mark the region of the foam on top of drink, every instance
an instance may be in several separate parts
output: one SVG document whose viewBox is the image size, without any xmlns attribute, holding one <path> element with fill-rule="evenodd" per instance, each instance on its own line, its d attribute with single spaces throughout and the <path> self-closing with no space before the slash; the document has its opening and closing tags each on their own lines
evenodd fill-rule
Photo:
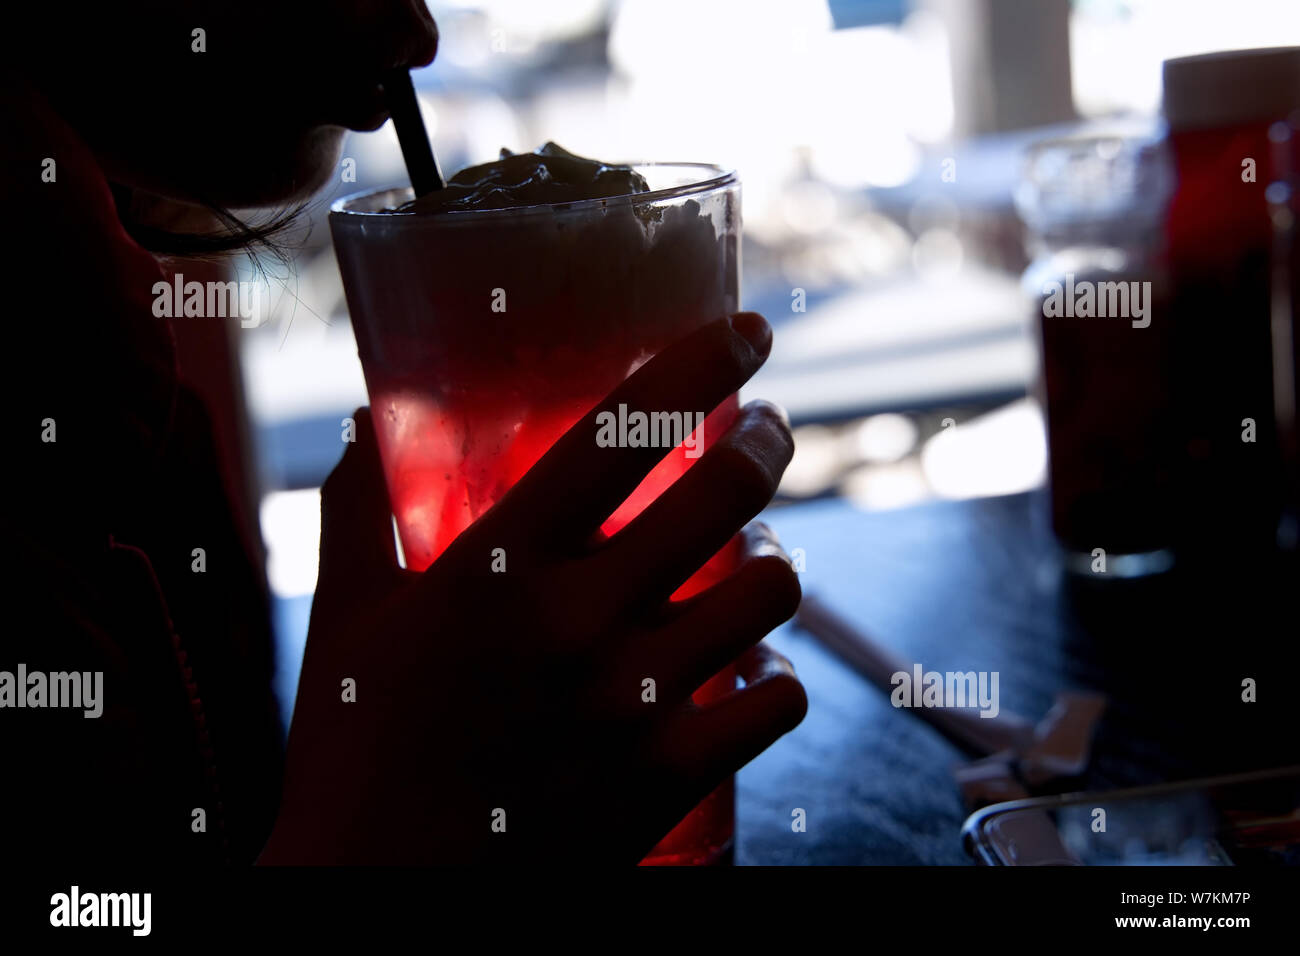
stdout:
<svg viewBox="0 0 1300 956">
<path fill-rule="evenodd" d="M 609 198 L 646 192 L 649 188 L 644 178 L 629 166 L 614 165 L 575 155 L 551 141 L 531 153 L 513 153 L 503 148 L 499 160 L 464 169 L 447 181 L 445 187 L 398 207 L 399 212 L 431 213 L 465 210 L 499 209 L 538 204 L 566 203 L 599 198 Z"/>
</svg>

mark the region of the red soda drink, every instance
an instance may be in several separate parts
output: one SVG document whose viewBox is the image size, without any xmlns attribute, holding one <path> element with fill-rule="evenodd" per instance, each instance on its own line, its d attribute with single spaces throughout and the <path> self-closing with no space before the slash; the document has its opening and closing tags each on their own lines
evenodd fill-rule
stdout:
<svg viewBox="0 0 1300 956">
<path fill-rule="evenodd" d="M 653 164 L 638 167 L 650 190 L 631 196 L 558 204 L 426 214 L 394 211 L 410 190 L 368 194 L 335 203 L 330 222 L 367 385 L 391 501 L 407 567 L 422 571 L 535 464 L 558 439 L 649 357 L 701 325 L 739 309 L 739 186 L 734 175 L 713 167 Z M 652 864 L 695 864 L 719 861 L 730 848 L 734 826 L 734 784 L 729 779 L 682 821 L 643 861 Z M 707 416 L 692 456 L 683 445 L 672 449 L 602 527 L 612 536 L 676 480 L 730 424 L 738 409 L 734 395 Z M 726 577 L 738 557 L 730 544 L 678 590 L 673 599 L 685 598 Z M 729 668 L 695 692 L 696 703 L 707 703 L 735 687 L 735 672 Z"/>
</svg>

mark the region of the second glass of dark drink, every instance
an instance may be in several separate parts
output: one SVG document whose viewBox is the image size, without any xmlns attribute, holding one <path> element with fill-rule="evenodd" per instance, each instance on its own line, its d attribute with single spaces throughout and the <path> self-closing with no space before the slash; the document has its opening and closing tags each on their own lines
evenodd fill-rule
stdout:
<svg viewBox="0 0 1300 956">
<path fill-rule="evenodd" d="M 341 200 L 332 209 L 330 223 L 368 390 L 389 492 L 407 566 L 422 571 L 466 528 L 492 505 L 577 421 L 653 354 L 704 324 L 739 309 L 740 189 L 735 174 L 703 164 L 649 164 L 636 167 L 649 189 L 632 195 L 498 208 L 419 211 L 398 208 L 411 199 L 410 189 L 383 191 Z M 729 851 L 734 828 L 734 786 L 729 779 L 671 832 L 646 859 L 647 864 L 693 864 L 717 861 Z M 603 526 L 613 535 L 680 476 L 727 427 L 738 410 L 734 395 L 705 419 L 698 450 L 673 449 Z M 674 597 L 695 594 L 729 574 L 736 558 L 729 546 L 686 583 Z M 700 704 L 735 687 L 730 668 L 696 692 Z"/>
</svg>

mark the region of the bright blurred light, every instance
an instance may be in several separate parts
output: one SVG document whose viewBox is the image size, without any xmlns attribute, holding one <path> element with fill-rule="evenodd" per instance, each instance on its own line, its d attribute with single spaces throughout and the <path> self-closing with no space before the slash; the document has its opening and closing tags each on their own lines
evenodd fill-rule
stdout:
<svg viewBox="0 0 1300 956">
<path fill-rule="evenodd" d="M 900 508 L 924 502 L 932 497 L 921 469 L 916 461 L 911 459 L 890 465 L 865 466 L 854 471 L 845 478 L 841 485 L 841 492 L 853 503 L 864 510 L 886 510 Z"/>
<path fill-rule="evenodd" d="M 911 53 L 907 81 L 912 88 L 914 108 L 905 119 L 909 133 L 921 142 L 929 144 L 946 140 L 951 135 L 954 118 L 950 51 L 946 29 L 940 17 L 932 11 L 918 10 L 908 15 L 902 26 L 903 35 L 911 44 Z"/>
<path fill-rule="evenodd" d="M 1293 0 L 1233 0 L 1231 4 L 1218 0 L 1127 0 L 1123 3 L 1084 0 L 1073 4 L 1070 26 L 1070 57 L 1075 104 L 1086 117 L 1126 111 L 1153 114 L 1159 109 L 1161 97 L 1161 65 L 1165 59 L 1223 50 L 1300 45 L 1300 4 Z"/>
<path fill-rule="evenodd" d="M 795 232 L 810 235 L 822 233 L 832 225 L 836 217 L 836 202 L 834 194 L 826 184 L 812 180 L 791 185 L 780 199 L 785 223 Z"/>
<path fill-rule="evenodd" d="M 904 228 L 883 216 L 872 214 L 860 214 L 851 219 L 841 218 L 823 233 L 816 245 L 807 248 L 796 245 L 782 254 L 781 267 L 783 276 L 792 286 L 809 285 L 815 286 L 847 282 L 860 282 L 866 278 L 890 275 L 907 263 L 913 241 Z M 771 229 L 752 225 L 747 213 L 745 225 L 746 232 L 777 243 L 784 238 L 778 233 L 773 237 Z"/>
<path fill-rule="evenodd" d="M 448 64 L 467 70 L 483 69 L 493 54 L 492 46 L 491 25 L 485 16 L 475 10 L 456 13 L 440 13 L 437 17 L 440 36 L 437 63 Z"/>
<path fill-rule="evenodd" d="M 524 141 L 524 133 L 514 111 L 506 100 L 494 94 L 475 94 L 457 110 L 455 116 L 455 135 L 461 148 L 471 164 L 498 159 L 502 147 L 517 151 L 531 151 L 543 143 Z M 443 170 L 449 176 L 459 170 Z"/>
<path fill-rule="evenodd" d="M 764 3 L 700 3 L 696 0 L 624 0 L 613 15 L 608 50 L 617 77 L 610 87 L 610 136 L 619 139 L 618 155 L 717 162 L 738 169 L 745 185 L 746 228 L 805 233 L 826 218 L 825 195 L 786 194 L 809 175 L 839 189 L 900 185 L 913 177 L 922 158 L 918 143 L 943 138 L 952 128 L 952 104 L 948 78 L 946 38 L 935 17 L 910 17 L 903 28 L 877 27 L 834 30 L 826 0 L 770 0 Z M 791 201 L 813 203 L 809 210 L 790 212 Z"/>
<path fill-rule="evenodd" d="M 838 438 L 832 429 L 818 425 L 800 426 L 794 431 L 795 453 L 780 482 L 780 493 L 796 497 L 810 497 L 822 493 L 832 485 L 842 465 L 841 446 Z"/>
<path fill-rule="evenodd" d="M 1039 487 L 1045 481 L 1047 460 L 1046 433 L 1041 411 L 1031 399 L 1023 399 L 972 420 L 944 429 L 929 440 L 922 451 L 921 464 L 930 487 L 942 498 L 958 499 L 1012 494 Z"/>
<path fill-rule="evenodd" d="M 315 590 L 319 559 L 320 517 L 320 489 L 270 492 L 262 500 L 260 510 L 261 529 L 267 549 L 267 572 L 270 586 L 275 596 L 284 598 L 312 594 Z"/>
<path fill-rule="evenodd" d="M 564 39 L 587 32 L 604 18 L 606 5 L 605 0 L 443 0 L 440 6 L 453 10 L 484 14 L 488 21 L 488 36 L 499 30 L 503 32 L 491 37 L 499 45 L 504 41 L 505 49 L 496 52 L 530 52 L 537 44 Z"/>
<path fill-rule="evenodd" d="M 948 229 L 935 228 L 928 230 L 918 237 L 912 249 L 913 264 L 919 276 L 928 283 L 948 283 L 961 272 L 964 260 L 963 245 L 956 233 Z"/>
<path fill-rule="evenodd" d="M 897 461 L 910 453 L 917 441 L 918 431 L 913 421 L 905 415 L 886 413 L 870 416 L 858 426 L 855 437 L 858 454 L 861 460 L 874 463 L 888 463 Z"/>
<path fill-rule="evenodd" d="M 914 115 L 929 108 L 923 99 L 930 83 L 917 81 L 914 45 L 898 30 L 887 26 L 837 31 L 822 38 L 812 59 L 800 69 L 807 71 L 802 108 L 806 116 L 808 144 L 812 147 L 812 170 L 823 178 L 843 188 L 898 186 L 912 178 L 920 165 L 921 153 L 908 131 Z"/>
<path fill-rule="evenodd" d="M 609 56 L 616 69 L 635 78 L 711 77 L 720 82 L 738 79 L 733 71 L 740 70 L 743 78 L 763 79 L 763 87 L 775 89 L 781 85 L 770 78 L 773 73 L 785 77 L 790 61 L 806 62 L 815 38 L 830 34 L 833 24 L 826 0 L 768 0 L 764 3 L 722 3 L 693 0 L 624 0 L 616 11 L 610 30 Z"/>
</svg>

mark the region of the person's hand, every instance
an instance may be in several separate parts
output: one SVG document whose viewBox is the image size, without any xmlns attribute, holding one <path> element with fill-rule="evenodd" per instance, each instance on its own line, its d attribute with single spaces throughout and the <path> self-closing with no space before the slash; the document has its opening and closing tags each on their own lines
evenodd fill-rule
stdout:
<svg viewBox="0 0 1300 956">
<path fill-rule="evenodd" d="M 289 745 L 280 817 L 260 862 L 416 862 L 556 858 L 634 863 L 716 785 L 801 721 L 807 698 L 788 661 L 758 642 L 797 609 L 801 588 L 788 559 L 766 527 L 745 524 L 769 502 L 794 449 L 785 415 L 769 403 L 752 402 L 681 478 L 616 535 L 605 538 L 598 529 L 668 449 L 598 447 L 596 412 L 625 402 L 630 410 L 713 409 L 751 377 L 771 349 L 771 329 L 760 316 L 743 313 L 711 324 L 650 360 L 574 427 L 496 505 L 462 534 L 424 574 L 402 570 L 395 555 L 389 503 L 368 411 L 357 413 L 357 437 L 323 487 L 320 571 Z M 669 595 L 739 532 L 740 566 L 722 582 L 685 600 L 670 602 Z M 702 707 L 691 702 L 692 692 L 737 659 L 746 686 Z M 504 548 L 507 571 L 493 572 L 493 552 Z M 655 702 L 645 700 L 645 679 L 654 680 Z M 347 681 L 354 682 L 355 702 L 344 701 Z"/>
</svg>

